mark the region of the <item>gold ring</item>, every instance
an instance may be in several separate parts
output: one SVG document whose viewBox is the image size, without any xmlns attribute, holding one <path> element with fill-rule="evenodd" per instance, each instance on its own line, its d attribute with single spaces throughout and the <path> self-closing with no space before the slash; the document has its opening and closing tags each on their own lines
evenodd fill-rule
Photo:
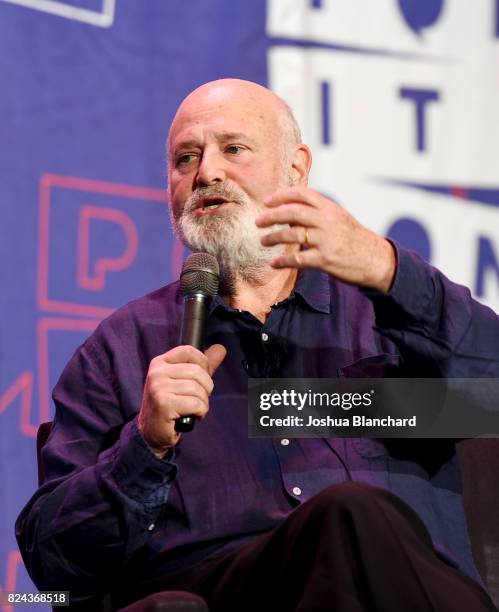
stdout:
<svg viewBox="0 0 499 612">
<path fill-rule="evenodd" d="M 302 246 L 308 246 L 309 244 L 309 232 L 308 228 L 303 228 L 305 229 L 305 233 L 304 240 L 302 244 L 304 245 Z"/>
</svg>

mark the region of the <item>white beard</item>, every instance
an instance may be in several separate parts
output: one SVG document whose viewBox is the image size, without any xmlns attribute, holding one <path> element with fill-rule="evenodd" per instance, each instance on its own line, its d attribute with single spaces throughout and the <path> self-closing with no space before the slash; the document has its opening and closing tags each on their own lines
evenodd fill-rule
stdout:
<svg viewBox="0 0 499 612">
<path fill-rule="evenodd" d="M 260 228 L 256 226 L 255 219 L 261 211 L 256 209 L 251 203 L 245 193 L 236 186 L 226 183 L 199 188 L 187 200 L 180 215 L 171 220 L 180 239 L 193 252 L 206 252 L 215 256 L 219 263 L 221 274 L 221 289 L 223 293 L 231 293 L 237 278 L 249 281 L 258 279 L 270 261 L 284 252 L 286 245 L 277 245 L 270 247 L 263 246 L 260 241 L 261 237 L 270 231 L 285 227 L 276 225 L 271 228 Z M 220 196 L 236 204 L 216 214 L 195 215 L 195 211 L 200 201 L 208 196 Z"/>
</svg>

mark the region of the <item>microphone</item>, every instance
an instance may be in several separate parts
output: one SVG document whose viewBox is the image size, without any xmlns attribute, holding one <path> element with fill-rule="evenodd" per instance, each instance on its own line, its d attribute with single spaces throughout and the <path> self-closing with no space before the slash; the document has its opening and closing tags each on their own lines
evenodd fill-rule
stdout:
<svg viewBox="0 0 499 612">
<path fill-rule="evenodd" d="M 180 339 L 180 345 L 190 345 L 200 350 L 204 349 L 204 331 L 207 309 L 211 299 L 218 293 L 219 279 L 219 266 L 215 257 L 207 253 L 192 253 L 184 263 L 180 277 L 180 285 L 184 300 Z M 174 429 L 178 432 L 188 432 L 193 429 L 195 422 L 195 416 L 184 416 L 176 420 Z"/>
</svg>

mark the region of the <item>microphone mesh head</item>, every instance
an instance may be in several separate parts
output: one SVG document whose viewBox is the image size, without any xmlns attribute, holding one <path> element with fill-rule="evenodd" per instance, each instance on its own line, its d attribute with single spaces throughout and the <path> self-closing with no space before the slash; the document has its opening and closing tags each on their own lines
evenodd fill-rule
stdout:
<svg viewBox="0 0 499 612">
<path fill-rule="evenodd" d="M 213 297 L 217 294 L 219 283 L 219 264 L 215 257 L 207 253 L 200 252 L 192 254 L 185 260 L 180 277 L 180 283 L 182 294 L 186 295 L 198 293 Z"/>
</svg>

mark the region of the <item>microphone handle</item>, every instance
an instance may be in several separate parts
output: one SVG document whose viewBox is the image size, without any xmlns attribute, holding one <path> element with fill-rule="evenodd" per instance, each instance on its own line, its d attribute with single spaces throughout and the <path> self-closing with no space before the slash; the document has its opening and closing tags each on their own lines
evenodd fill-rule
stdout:
<svg viewBox="0 0 499 612">
<path fill-rule="evenodd" d="M 204 331 L 207 308 L 210 298 L 203 294 L 198 293 L 194 294 L 187 294 L 184 298 L 184 305 L 182 322 L 180 340 L 180 345 L 190 345 L 200 350 L 203 350 Z M 178 432 L 190 432 L 194 427 L 196 418 L 193 416 L 184 416 L 177 419 L 175 423 L 175 430 Z"/>
</svg>

